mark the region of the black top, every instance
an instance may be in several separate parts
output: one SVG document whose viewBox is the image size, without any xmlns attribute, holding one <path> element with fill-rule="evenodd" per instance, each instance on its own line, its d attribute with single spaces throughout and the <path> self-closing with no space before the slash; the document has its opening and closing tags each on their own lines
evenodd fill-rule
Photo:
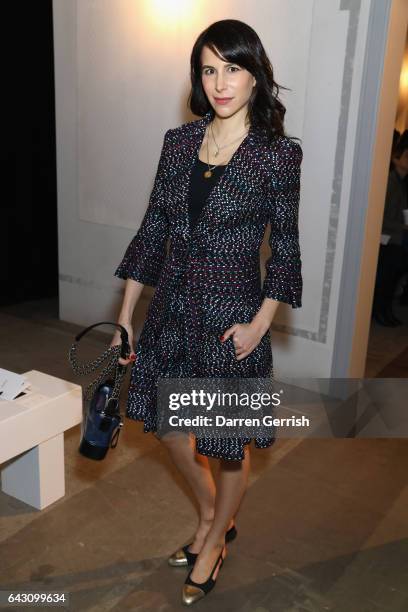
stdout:
<svg viewBox="0 0 408 612">
<path fill-rule="evenodd" d="M 223 173 L 227 164 L 216 166 L 212 171 L 212 176 L 208 178 L 204 178 L 204 173 L 208 168 L 208 164 L 200 160 L 197 153 L 195 162 L 192 171 L 189 195 L 189 211 L 190 227 L 193 228 L 197 221 L 202 208 L 211 191 Z"/>
</svg>

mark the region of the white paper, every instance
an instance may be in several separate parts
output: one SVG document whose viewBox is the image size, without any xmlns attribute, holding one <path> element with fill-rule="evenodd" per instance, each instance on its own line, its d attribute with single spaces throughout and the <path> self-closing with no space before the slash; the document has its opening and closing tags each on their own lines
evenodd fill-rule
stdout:
<svg viewBox="0 0 408 612">
<path fill-rule="evenodd" d="M 23 376 L 7 370 L 0 368 L 0 400 L 5 400 L 9 401 L 14 399 L 23 391 L 30 386 L 30 382 Z"/>
<path fill-rule="evenodd" d="M 387 245 L 391 237 L 390 235 L 385 234 L 381 234 L 380 244 L 385 245 Z"/>
</svg>

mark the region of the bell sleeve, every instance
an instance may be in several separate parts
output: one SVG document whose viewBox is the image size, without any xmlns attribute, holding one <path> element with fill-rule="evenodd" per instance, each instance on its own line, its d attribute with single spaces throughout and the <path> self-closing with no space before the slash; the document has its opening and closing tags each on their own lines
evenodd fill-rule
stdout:
<svg viewBox="0 0 408 612">
<path fill-rule="evenodd" d="M 262 300 L 266 297 L 289 304 L 294 308 L 302 307 L 302 267 L 299 241 L 298 218 L 300 191 L 300 185 L 301 165 L 303 154 L 301 146 L 297 143 L 287 139 L 276 153 L 276 160 L 273 164 L 273 169 L 268 191 L 267 208 L 271 229 L 268 243 L 272 253 L 265 263 L 266 273 L 262 287 Z"/>
<path fill-rule="evenodd" d="M 141 224 L 136 234 L 128 245 L 123 258 L 113 275 L 122 279 L 131 279 L 153 287 L 157 286 L 162 268 L 167 255 L 166 245 L 169 234 L 169 222 L 165 207 L 165 195 L 164 188 L 166 157 L 169 144 L 169 136 L 171 129 L 165 133 L 164 139 L 153 187 L 145 214 Z"/>
</svg>

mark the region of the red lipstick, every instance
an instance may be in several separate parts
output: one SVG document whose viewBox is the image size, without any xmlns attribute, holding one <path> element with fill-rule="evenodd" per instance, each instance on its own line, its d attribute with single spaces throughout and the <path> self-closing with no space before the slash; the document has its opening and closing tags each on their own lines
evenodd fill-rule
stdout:
<svg viewBox="0 0 408 612">
<path fill-rule="evenodd" d="M 218 98 L 214 97 L 215 100 L 217 104 L 227 104 L 233 98 Z"/>
</svg>

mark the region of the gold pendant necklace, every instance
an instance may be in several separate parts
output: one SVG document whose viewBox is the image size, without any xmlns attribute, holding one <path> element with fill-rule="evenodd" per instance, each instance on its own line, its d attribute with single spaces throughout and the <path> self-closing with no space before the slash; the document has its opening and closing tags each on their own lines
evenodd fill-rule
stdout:
<svg viewBox="0 0 408 612">
<path fill-rule="evenodd" d="M 238 137 L 232 141 L 222 146 L 219 146 L 216 141 L 213 131 L 212 121 L 209 125 L 214 143 L 217 149 L 214 155 L 216 158 L 221 150 L 228 147 L 239 140 L 244 136 L 248 134 L 248 130 L 247 130 L 242 134 Z"/>
<path fill-rule="evenodd" d="M 209 162 L 209 135 L 210 129 L 215 144 L 217 149 L 213 156 L 217 157 L 220 150 L 229 146 L 244 136 L 248 134 L 248 131 L 243 134 L 229 143 L 220 147 L 218 145 L 214 137 L 212 126 L 211 122 L 207 128 L 207 161 L 208 169 L 203 174 L 205 178 L 210 178 L 213 174 L 213 170 L 219 165 L 215 164 L 211 169 Z"/>
<path fill-rule="evenodd" d="M 217 166 L 218 165 L 214 165 L 211 169 L 209 162 L 209 148 L 208 144 L 209 138 L 209 131 L 207 134 L 207 160 L 208 170 L 205 171 L 203 175 L 205 179 L 206 178 L 210 178 L 212 176 L 213 172 L 212 172 Z"/>
</svg>

